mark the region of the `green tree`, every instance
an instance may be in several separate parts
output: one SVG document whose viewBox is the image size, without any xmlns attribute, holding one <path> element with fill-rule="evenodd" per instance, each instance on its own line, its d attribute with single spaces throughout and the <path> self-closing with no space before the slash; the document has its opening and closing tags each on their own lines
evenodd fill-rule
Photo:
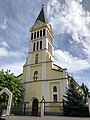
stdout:
<svg viewBox="0 0 90 120">
<path fill-rule="evenodd" d="M 22 102 L 23 98 L 23 87 L 21 82 L 22 81 L 17 78 L 17 76 L 16 78 L 12 72 L 11 74 L 9 70 L 8 70 L 4 72 L 4 70 L 1 70 L 0 73 L 0 92 L 3 88 L 7 87 L 13 94 L 13 98 L 12 103 L 13 106 L 16 106 Z M 0 104 L 4 105 L 8 104 L 7 103 L 8 96 L 4 94 L 0 96 Z"/>
<path fill-rule="evenodd" d="M 90 92 L 88 92 L 88 97 L 90 97 Z"/>
<path fill-rule="evenodd" d="M 89 90 L 86 85 L 83 84 L 85 83 L 82 83 L 81 88 L 83 89 L 85 97 L 85 102 L 89 101 L 88 100 Z"/>
<path fill-rule="evenodd" d="M 75 116 L 86 116 L 87 115 L 88 117 L 88 108 L 86 106 L 84 93 L 83 95 L 82 91 L 80 91 L 80 87 L 79 89 L 74 79 L 72 77 L 70 81 L 69 80 L 69 85 L 66 91 L 66 95 L 64 97 L 64 102 L 62 110 L 63 110 L 64 115 Z"/>
</svg>

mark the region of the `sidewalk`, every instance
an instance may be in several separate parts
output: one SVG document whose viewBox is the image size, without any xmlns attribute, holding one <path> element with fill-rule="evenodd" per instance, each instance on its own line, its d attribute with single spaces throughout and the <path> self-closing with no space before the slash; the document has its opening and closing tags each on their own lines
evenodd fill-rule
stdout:
<svg viewBox="0 0 90 120">
<path fill-rule="evenodd" d="M 11 116 L 10 115 L 9 120 L 90 120 L 90 116 L 89 118 L 83 117 L 70 117 L 56 116 L 49 116 L 39 117 L 25 116 Z"/>
</svg>

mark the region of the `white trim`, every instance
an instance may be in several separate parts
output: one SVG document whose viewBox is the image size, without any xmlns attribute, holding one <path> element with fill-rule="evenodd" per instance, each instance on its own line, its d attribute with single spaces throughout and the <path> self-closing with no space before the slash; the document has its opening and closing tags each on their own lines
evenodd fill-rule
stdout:
<svg viewBox="0 0 90 120">
<path fill-rule="evenodd" d="M 25 90 L 24 95 L 24 102 L 30 102 L 28 101 L 29 91 L 29 84 L 25 84 L 24 87 Z"/>
<path fill-rule="evenodd" d="M 50 101 L 50 81 L 48 81 L 47 84 L 47 101 Z"/>
<path fill-rule="evenodd" d="M 28 54 L 28 62 L 27 60 L 28 64 L 32 64 L 31 57 L 32 59 L 32 54 L 30 54 L 32 53 Z"/>
<path fill-rule="evenodd" d="M 42 53 L 42 62 L 46 62 L 46 50 L 43 50 Z"/>
<path fill-rule="evenodd" d="M 46 92 L 47 88 L 47 85 L 45 80 L 43 83 L 42 81 L 41 88 L 41 100 L 43 95 L 46 100 L 47 98 L 47 90 Z M 42 63 L 42 80 L 46 79 L 46 63 Z"/>
<path fill-rule="evenodd" d="M 27 66 L 26 71 L 26 82 L 30 81 L 30 66 Z"/>
<path fill-rule="evenodd" d="M 48 51 L 48 38 L 46 38 L 46 48 Z"/>
<path fill-rule="evenodd" d="M 47 64 L 46 63 L 42 63 L 42 79 L 43 82 L 41 84 L 41 100 L 43 95 L 44 97 L 44 99 L 48 101 L 50 100 L 50 94 L 49 85 L 49 81 L 43 81 L 44 80 L 46 79 L 46 66 Z M 45 51 L 44 50 L 44 52 L 45 52 Z M 44 53 L 43 52 L 43 54 L 44 54 Z"/>
<path fill-rule="evenodd" d="M 28 101 L 29 89 L 29 84 L 25 84 L 24 89 L 25 87 L 25 91 L 24 102 L 28 102 L 27 99 Z M 30 70 L 31 70 L 29 65 L 28 67 L 27 65 L 26 72 L 26 82 L 30 81 L 30 72 L 31 74 Z"/>
<path fill-rule="evenodd" d="M 29 52 L 33 51 L 32 50 L 32 46 L 31 48 L 32 41 L 30 39 L 29 44 Z"/>
<path fill-rule="evenodd" d="M 54 48 L 52 44 L 52 54 L 54 57 Z"/>
<path fill-rule="evenodd" d="M 37 30 L 36 33 L 36 38 L 34 39 L 37 39 Z"/>
</svg>

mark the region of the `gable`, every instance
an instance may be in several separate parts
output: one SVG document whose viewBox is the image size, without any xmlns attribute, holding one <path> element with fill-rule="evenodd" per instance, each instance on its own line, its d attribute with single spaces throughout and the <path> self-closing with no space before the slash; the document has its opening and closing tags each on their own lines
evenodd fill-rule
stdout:
<svg viewBox="0 0 90 120">
<path fill-rule="evenodd" d="M 45 26 L 46 24 L 38 20 L 31 28 L 30 30 L 32 30 Z"/>
</svg>

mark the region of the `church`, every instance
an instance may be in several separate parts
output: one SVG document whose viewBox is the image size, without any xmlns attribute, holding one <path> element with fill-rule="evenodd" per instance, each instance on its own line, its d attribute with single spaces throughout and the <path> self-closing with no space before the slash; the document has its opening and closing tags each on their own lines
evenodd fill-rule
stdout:
<svg viewBox="0 0 90 120">
<path fill-rule="evenodd" d="M 26 62 L 23 67 L 23 74 L 22 74 L 18 77 L 21 78 L 24 86 L 25 91 L 24 94 L 24 102 L 28 102 L 32 105 L 35 100 L 39 102 L 44 98 L 45 101 L 54 102 L 61 102 L 64 94 L 65 94 L 66 90 L 66 88 L 68 85 L 68 79 L 67 70 L 66 68 L 62 68 L 54 63 L 54 36 L 53 32 L 52 27 L 49 23 L 44 12 L 44 7 L 42 7 L 40 12 L 34 24 L 30 29 L 30 39 L 28 55 Z"/>
</svg>

